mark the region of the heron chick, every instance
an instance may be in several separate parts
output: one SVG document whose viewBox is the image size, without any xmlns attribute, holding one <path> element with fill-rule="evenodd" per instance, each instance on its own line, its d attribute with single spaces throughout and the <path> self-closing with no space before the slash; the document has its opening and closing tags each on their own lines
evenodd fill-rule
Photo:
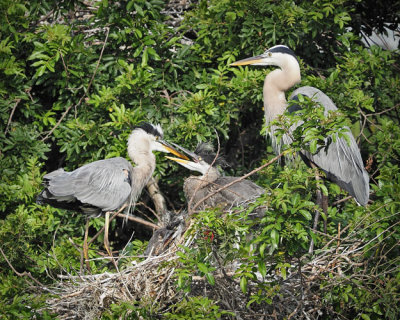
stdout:
<svg viewBox="0 0 400 320">
<path fill-rule="evenodd" d="M 303 150 L 300 154 L 308 165 L 319 167 L 324 171 L 327 178 L 337 184 L 343 189 L 353 196 L 357 203 L 364 206 L 368 203 L 369 197 L 369 177 L 364 167 L 359 148 L 349 128 L 343 127 L 348 130 L 346 133 L 349 143 L 343 138 L 338 136 L 325 148 L 321 148 L 319 152 L 312 154 Z M 233 66 L 254 65 L 261 66 L 274 66 L 279 67 L 267 74 L 264 83 L 263 92 L 265 119 L 266 125 L 279 116 L 284 113 L 288 105 L 285 95 L 285 92 L 301 81 L 301 76 L 299 63 L 295 54 L 291 49 L 283 45 L 276 45 L 260 55 L 237 61 L 231 64 Z M 289 100 L 299 100 L 299 95 L 306 96 L 313 100 L 317 104 L 323 106 L 326 114 L 330 111 L 335 111 L 337 108 L 330 98 L 317 88 L 308 86 L 304 86 L 295 90 L 291 95 Z M 275 134 L 274 136 L 275 127 L 271 125 L 270 132 L 272 143 L 275 153 L 279 154 L 281 145 L 277 141 Z M 284 134 L 282 140 L 286 145 L 292 142 L 290 134 Z M 297 110 L 301 107 L 295 105 L 290 107 L 289 113 Z M 299 122 L 290 129 L 293 131 L 303 123 Z M 329 136 L 324 139 L 331 139 Z"/>
<path fill-rule="evenodd" d="M 226 162 L 220 157 L 217 158 L 212 146 L 207 143 L 200 143 L 197 147 L 194 153 L 179 146 L 175 145 L 187 154 L 192 160 L 182 159 L 166 156 L 169 159 L 174 161 L 192 171 L 200 172 L 203 175 L 197 176 L 192 175 L 185 179 L 184 188 L 185 197 L 188 202 L 192 204 L 191 209 L 200 201 L 198 209 L 202 210 L 206 208 L 219 207 L 226 209 L 236 206 L 242 205 L 246 205 L 254 200 L 264 193 L 264 189 L 249 180 L 241 180 L 234 183 L 240 177 L 226 176 L 222 176 L 216 165 L 226 165 Z M 233 184 L 219 191 L 218 189 L 232 183 Z M 208 197 L 211 193 L 213 195 Z"/>
</svg>

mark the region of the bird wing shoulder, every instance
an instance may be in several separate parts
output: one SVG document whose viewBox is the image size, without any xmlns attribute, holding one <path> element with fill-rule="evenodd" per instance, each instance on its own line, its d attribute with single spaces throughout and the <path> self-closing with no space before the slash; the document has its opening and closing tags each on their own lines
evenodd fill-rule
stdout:
<svg viewBox="0 0 400 320">
<path fill-rule="evenodd" d="M 333 111 L 338 110 L 336 106 L 330 98 L 324 93 L 320 90 L 316 88 L 309 86 L 304 86 L 297 89 L 293 92 L 289 98 L 289 100 L 299 100 L 298 96 L 301 94 L 301 95 L 306 96 L 310 98 L 324 107 L 326 113 L 329 111 Z M 293 112 L 301 109 L 301 107 L 300 106 L 295 104 L 292 111 L 290 110 L 291 106 L 290 108 L 289 106 L 289 112 Z"/>
<path fill-rule="evenodd" d="M 127 200 L 131 193 L 131 181 L 132 165 L 126 159 L 118 157 L 93 162 L 79 168 L 72 173 L 74 188 L 74 196 L 83 203 L 87 203 L 100 208 L 105 211 L 118 209 Z"/>
</svg>

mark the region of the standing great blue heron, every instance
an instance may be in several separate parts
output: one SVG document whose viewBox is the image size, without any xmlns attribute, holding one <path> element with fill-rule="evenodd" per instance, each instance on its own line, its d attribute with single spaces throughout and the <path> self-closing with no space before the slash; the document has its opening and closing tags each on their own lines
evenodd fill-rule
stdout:
<svg viewBox="0 0 400 320">
<path fill-rule="evenodd" d="M 129 161 L 121 157 L 111 158 L 90 163 L 69 172 L 59 169 L 45 175 L 43 182 L 46 188 L 37 196 L 37 203 L 42 204 L 47 203 L 54 207 L 79 211 L 91 216 L 106 212 L 104 245 L 111 256 L 108 241 L 108 234 L 109 212 L 117 210 L 125 206 L 129 207 L 134 204 L 154 172 L 156 164 L 156 159 L 152 151 L 159 151 L 174 154 L 179 157 L 188 158 L 179 152 L 163 139 L 163 132 L 160 126 L 147 123 L 143 123 L 132 131 L 129 137 L 127 149 L 129 157 L 137 165 L 133 167 Z"/>
<path fill-rule="evenodd" d="M 346 134 L 350 141 L 349 145 L 344 138 L 337 137 L 336 142 L 331 142 L 327 149 L 322 149 L 314 155 L 305 151 L 301 151 L 302 158 L 307 161 L 309 165 L 321 168 L 325 173 L 327 178 L 337 184 L 351 195 L 359 204 L 364 206 L 368 203 L 369 197 L 369 177 L 364 167 L 360 152 L 355 140 L 348 127 L 348 131 Z M 287 102 L 285 96 L 285 92 L 301 81 L 300 67 L 296 56 L 292 50 L 286 46 L 282 45 L 277 45 L 265 51 L 263 54 L 237 61 L 231 64 L 232 66 L 251 65 L 257 65 L 266 66 L 270 65 L 279 67 L 279 69 L 273 70 L 266 76 L 263 89 L 265 120 L 267 125 L 278 116 L 284 113 L 287 106 Z M 337 110 L 337 108 L 330 98 L 318 89 L 308 86 L 298 88 L 292 94 L 288 100 L 297 100 L 299 95 L 307 96 L 317 103 L 324 107 L 326 113 L 331 110 Z M 271 135 L 272 143 L 275 153 L 279 154 L 280 150 L 280 146 L 276 141 L 274 133 L 275 127 L 271 126 Z M 292 140 L 289 135 L 285 134 L 282 139 L 285 144 L 290 144 Z M 302 123 L 298 123 L 290 129 L 293 130 Z"/>
<path fill-rule="evenodd" d="M 201 210 L 212 207 L 221 207 L 226 209 L 234 206 L 243 205 L 255 199 L 264 193 L 264 189 L 260 187 L 250 180 L 241 180 L 218 192 L 216 192 L 218 189 L 235 181 L 240 178 L 229 176 L 221 176 L 221 175 L 216 165 L 225 163 L 221 158 L 216 158 L 216 154 L 213 149 L 212 145 L 205 143 L 200 143 L 197 147 L 194 153 L 176 145 L 190 157 L 193 161 L 166 156 L 169 159 L 175 161 L 181 165 L 193 171 L 201 172 L 202 176 L 191 176 L 185 179 L 184 186 L 184 191 L 187 201 L 191 204 L 189 210 L 193 208 L 200 200 L 201 202 L 198 207 Z M 205 198 L 212 193 L 212 196 Z"/>
</svg>

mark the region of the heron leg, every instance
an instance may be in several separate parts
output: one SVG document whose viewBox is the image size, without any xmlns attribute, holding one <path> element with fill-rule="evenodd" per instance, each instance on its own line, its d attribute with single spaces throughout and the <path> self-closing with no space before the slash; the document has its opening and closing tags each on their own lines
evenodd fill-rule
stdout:
<svg viewBox="0 0 400 320">
<path fill-rule="evenodd" d="M 90 271 L 91 270 L 89 262 L 88 249 L 88 240 L 89 222 L 89 218 L 87 218 L 85 229 L 85 232 L 83 246 L 83 253 L 85 261 L 86 266 L 88 271 Z"/>
<path fill-rule="evenodd" d="M 112 252 L 109 245 L 109 240 L 108 236 L 109 232 L 110 214 L 110 213 L 108 210 L 105 214 L 105 220 L 104 239 L 104 246 L 108 254 L 117 270 L 118 270 L 118 268 L 115 260 L 114 259 Z"/>
<path fill-rule="evenodd" d="M 328 209 L 328 196 L 322 193 L 322 206 L 321 206 L 326 218 L 325 220 L 324 218 L 324 232 L 326 235 L 327 231 L 327 227 Z"/>
<path fill-rule="evenodd" d="M 323 211 L 326 217 L 327 217 L 328 209 L 328 196 L 323 194 L 323 193 L 319 187 L 318 188 L 316 192 L 316 202 L 320 209 L 316 210 L 312 229 L 316 231 L 318 228 L 318 224 L 321 210 Z M 313 252 L 314 246 L 314 242 L 312 238 L 310 244 L 309 249 L 309 253 L 312 254 Z M 317 173 L 315 177 L 317 181 L 322 179 Z M 313 168 L 317 168 L 316 165 L 311 162 L 310 163 L 311 167 Z M 324 220 L 324 230 L 326 233 L 326 220 Z"/>
</svg>

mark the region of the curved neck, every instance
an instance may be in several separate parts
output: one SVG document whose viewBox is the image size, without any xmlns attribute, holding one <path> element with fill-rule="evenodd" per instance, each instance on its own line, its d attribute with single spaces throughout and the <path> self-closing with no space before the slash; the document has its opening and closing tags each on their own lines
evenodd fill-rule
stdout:
<svg viewBox="0 0 400 320">
<path fill-rule="evenodd" d="M 131 141 L 131 139 L 128 143 L 128 154 L 131 159 L 136 165 L 132 170 L 132 184 L 134 184 L 134 187 L 132 187 L 132 196 L 135 201 L 152 176 L 156 166 L 156 160 L 155 156 L 150 149 L 148 145 L 147 141 Z"/>
<path fill-rule="evenodd" d="M 280 67 L 280 69 L 275 69 L 266 76 L 263 89 L 264 107 L 265 116 L 267 124 L 285 111 L 287 105 L 287 101 L 284 93 L 296 84 L 300 82 L 301 78 L 299 65 L 296 59 L 290 58 L 285 61 Z"/>
</svg>

